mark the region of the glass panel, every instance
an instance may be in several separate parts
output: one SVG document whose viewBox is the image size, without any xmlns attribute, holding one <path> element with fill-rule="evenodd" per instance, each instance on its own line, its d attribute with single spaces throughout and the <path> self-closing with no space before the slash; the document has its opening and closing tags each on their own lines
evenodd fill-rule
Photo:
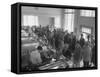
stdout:
<svg viewBox="0 0 100 77">
<path fill-rule="evenodd" d="M 24 15 L 23 18 L 23 25 L 26 26 L 34 26 L 34 25 L 38 26 L 38 16 L 28 15 Z"/>
<path fill-rule="evenodd" d="M 69 31 L 67 32 L 73 32 L 74 30 L 74 14 L 65 14 L 65 28 L 64 29 Z"/>
<path fill-rule="evenodd" d="M 91 10 L 80 10 L 80 16 L 93 17 L 95 17 L 95 11 Z"/>
<path fill-rule="evenodd" d="M 91 29 L 89 28 L 82 27 L 82 32 L 88 33 L 91 34 Z"/>
<path fill-rule="evenodd" d="M 60 19 L 60 17 L 55 17 L 55 22 L 54 23 L 56 28 L 61 28 Z"/>
<path fill-rule="evenodd" d="M 74 9 L 65 9 L 65 12 L 74 12 Z"/>
</svg>

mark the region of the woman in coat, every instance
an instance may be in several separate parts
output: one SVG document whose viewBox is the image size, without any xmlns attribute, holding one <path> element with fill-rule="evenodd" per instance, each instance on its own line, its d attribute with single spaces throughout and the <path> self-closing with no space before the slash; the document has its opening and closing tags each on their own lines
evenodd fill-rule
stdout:
<svg viewBox="0 0 100 77">
<path fill-rule="evenodd" d="M 86 42 L 82 49 L 82 55 L 83 59 L 84 67 L 89 67 L 89 65 L 91 61 L 92 56 L 92 52 L 91 48 L 88 44 L 87 42 Z"/>
<path fill-rule="evenodd" d="M 81 47 L 79 43 L 76 43 L 75 48 L 75 50 L 73 56 L 74 67 L 80 67 L 80 62 L 82 58 L 82 56 Z"/>
</svg>

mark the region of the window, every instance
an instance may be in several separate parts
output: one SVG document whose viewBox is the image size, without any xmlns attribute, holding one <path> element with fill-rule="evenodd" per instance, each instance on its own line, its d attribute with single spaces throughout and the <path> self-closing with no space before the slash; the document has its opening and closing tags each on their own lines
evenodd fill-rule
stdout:
<svg viewBox="0 0 100 77">
<path fill-rule="evenodd" d="M 38 23 L 38 16 L 28 15 L 24 15 L 23 18 L 23 25 L 26 26 L 32 26 L 36 25 L 37 27 Z"/>
<path fill-rule="evenodd" d="M 91 34 L 91 29 L 90 28 L 82 27 L 82 32 L 86 33 Z"/>
<path fill-rule="evenodd" d="M 91 10 L 81 10 L 80 12 L 80 16 L 91 17 L 95 17 L 95 11 Z"/>
<path fill-rule="evenodd" d="M 73 9 L 65 9 L 65 13 L 74 13 L 75 10 Z"/>
<path fill-rule="evenodd" d="M 72 9 L 65 9 L 65 24 L 64 29 L 67 30 L 69 31 L 67 32 L 73 32 L 74 30 L 74 10 Z"/>
<path fill-rule="evenodd" d="M 60 17 L 55 17 L 55 19 L 54 23 L 56 28 L 61 28 L 60 19 Z"/>
<path fill-rule="evenodd" d="M 91 28 L 83 27 L 82 28 L 82 33 L 85 40 L 86 41 L 88 41 L 87 37 L 90 33 L 91 35 Z"/>
</svg>

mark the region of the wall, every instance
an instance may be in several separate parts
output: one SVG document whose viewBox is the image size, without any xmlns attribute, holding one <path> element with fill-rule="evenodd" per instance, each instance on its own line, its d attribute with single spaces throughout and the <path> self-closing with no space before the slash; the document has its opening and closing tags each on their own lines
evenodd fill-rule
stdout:
<svg viewBox="0 0 100 77">
<path fill-rule="evenodd" d="M 77 36 L 81 34 L 81 26 L 83 25 L 85 27 L 92 28 L 92 34 L 95 34 L 95 17 L 88 17 L 80 16 L 80 10 L 76 10 L 75 13 L 75 30 L 78 30 L 76 31 L 75 31 L 77 35 Z"/>
<path fill-rule="evenodd" d="M 61 21 L 61 9 L 53 8 L 48 8 L 34 7 L 24 7 L 26 6 L 22 7 L 22 16 L 25 15 L 34 15 L 39 16 L 39 24 L 43 26 L 50 24 L 50 18 L 52 17 L 57 18 L 55 17 L 59 17 L 59 20 Z M 22 22 L 23 24 L 23 21 Z M 61 22 L 60 22 L 60 23 L 61 23 Z"/>
</svg>

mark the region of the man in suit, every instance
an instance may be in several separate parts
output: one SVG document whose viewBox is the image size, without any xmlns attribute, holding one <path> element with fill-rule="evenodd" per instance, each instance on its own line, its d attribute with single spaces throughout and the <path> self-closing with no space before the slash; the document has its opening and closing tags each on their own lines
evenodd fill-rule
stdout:
<svg viewBox="0 0 100 77">
<path fill-rule="evenodd" d="M 82 49 L 82 56 L 84 64 L 84 67 L 90 67 L 90 65 L 89 65 L 91 61 L 92 56 L 92 52 L 91 48 L 88 44 L 87 42 L 86 42 Z"/>
<path fill-rule="evenodd" d="M 85 39 L 83 38 L 83 34 L 81 34 L 80 43 L 81 47 L 83 47 L 85 43 Z"/>
<path fill-rule="evenodd" d="M 40 46 L 38 46 L 36 50 L 31 52 L 30 55 L 30 60 L 33 65 L 38 65 L 42 63 L 41 55 L 40 52 L 42 51 L 42 47 Z"/>
</svg>

